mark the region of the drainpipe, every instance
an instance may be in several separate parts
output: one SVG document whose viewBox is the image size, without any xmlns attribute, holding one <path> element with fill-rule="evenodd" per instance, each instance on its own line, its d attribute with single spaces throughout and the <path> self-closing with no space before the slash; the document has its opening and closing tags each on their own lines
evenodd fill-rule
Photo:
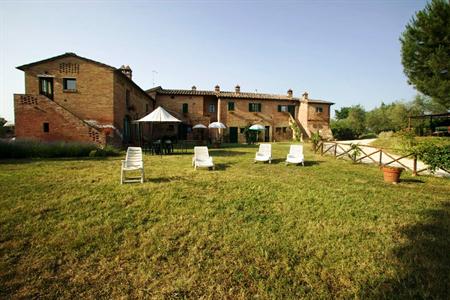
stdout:
<svg viewBox="0 0 450 300">
<path fill-rule="evenodd" d="M 221 100 L 222 99 L 218 98 L 217 105 L 217 122 L 221 122 Z M 218 129 L 219 139 L 222 135 L 222 129 Z"/>
</svg>

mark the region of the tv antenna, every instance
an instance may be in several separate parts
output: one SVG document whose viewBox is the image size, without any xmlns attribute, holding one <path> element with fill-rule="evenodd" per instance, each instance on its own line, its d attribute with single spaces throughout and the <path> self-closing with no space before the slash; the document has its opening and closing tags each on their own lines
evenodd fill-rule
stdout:
<svg viewBox="0 0 450 300">
<path fill-rule="evenodd" d="M 152 70 L 152 79 L 153 87 L 155 87 L 156 74 L 157 74 L 159 73 L 155 70 Z"/>
</svg>

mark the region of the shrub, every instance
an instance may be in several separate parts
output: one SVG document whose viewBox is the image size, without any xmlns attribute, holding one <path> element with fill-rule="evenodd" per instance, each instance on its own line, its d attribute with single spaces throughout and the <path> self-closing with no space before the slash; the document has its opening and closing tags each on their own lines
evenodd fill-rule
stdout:
<svg viewBox="0 0 450 300">
<path fill-rule="evenodd" d="M 338 140 L 350 140 L 355 139 L 357 138 L 357 134 L 355 130 L 351 127 L 350 123 L 345 119 L 344 120 L 340 120 L 332 121 L 330 125 L 334 137 Z"/>
<path fill-rule="evenodd" d="M 413 147 L 413 151 L 417 156 L 421 160 L 428 165 L 431 171 L 434 172 L 438 168 L 448 172 L 450 171 L 450 144 L 443 144 L 439 145 L 429 141 L 424 141 Z"/>
<path fill-rule="evenodd" d="M 382 139 L 391 138 L 394 134 L 394 132 L 392 131 L 382 131 L 384 132 L 380 132 L 378 136 L 378 138 Z"/>
<path fill-rule="evenodd" d="M 17 141 L 0 141 L 0 158 L 14 159 L 23 158 L 46 158 L 69 157 L 89 157 L 92 151 L 99 151 L 99 156 L 107 156 L 119 154 L 118 150 L 108 146 L 103 149 L 98 148 L 95 144 L 89 143 L 65 142 L 44 142 L 25 140 L 21 140 Z"/>
</svg>

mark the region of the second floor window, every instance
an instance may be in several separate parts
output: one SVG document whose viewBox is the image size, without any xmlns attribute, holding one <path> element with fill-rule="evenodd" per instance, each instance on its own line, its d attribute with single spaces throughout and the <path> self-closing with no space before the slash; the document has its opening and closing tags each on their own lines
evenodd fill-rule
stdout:
<svg viewBox="0 0 450 300">
<path fill-rule="evenodd" d="M 278 105 L 278 112 L 287 112 L 288 110 L 288 106 L 286 105 Z"/>
<path fill-rule="evenodd" d="M 184 113 L 188 113 L 188 103 L 183 103 L 182 106 L 182 112 Z"/>
<path fill-rule="evenodd" d="M 66 91 L 76 91 L 77 89 L 77 82 L 75 78 L 63 78 L 63 89 Z"/>
<path fill-rule="evenodd" d="M 228 111 L 234 111 L 235 109 L 235 103 L 233 102 L 228 102 Z"/>
<path fill-rule="evenodd" d="M 261 103 L 249 103 L 249 111 L 252 112 L 261 112 Z"/>
<path fill-rule="evenodd" d="M 215 111 L 215 105 L 214 104 L 210 104 L 209 107 L 208 113 L 209 112 L 210 113 L 214 113 Z"/>
<path fill-rule="evenodd" d="M 320 106 L 316 107 L 316 113 L 322 113 L 323 111 L 323 107 L 318 107 Z"/>
<path fill-rule="evenodd" d="M 53 78 L 47 77 L 39 77 L 39 93 L 51 99 L 53 99 Z"/>
</svg>

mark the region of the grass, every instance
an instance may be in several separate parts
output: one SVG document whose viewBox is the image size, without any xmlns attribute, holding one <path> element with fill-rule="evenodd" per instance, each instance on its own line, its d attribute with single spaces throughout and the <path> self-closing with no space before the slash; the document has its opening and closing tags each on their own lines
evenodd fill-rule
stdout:
<svg viewBox="0 0 450 300">
<path fill-rule="evenodd" d="M 283 160 L 288 150 L 288 144 L 275 144 L 273 152 L 276 159 L 272 164 L 253 164 L 255 146 L 229 147 L 210 151 L 217 166 L 216 171 L 192 170 L 190 154 L 144 157 L 147 176 L 145 184 L 119 185 L 120 158 L 69 160 L 32 160 L 2 161 L 0 167 L 0 298 L 231 298 L 428 298 L 447 298 L 450 285 L 450 187 L 448 179 L 421 176 L 413 178 L 404 173 L 402 183 L 397 185 L 384 184 L 379 168 L 372 165 L 356 165 L 349 162 L 312 154 L 305 146 L 307 166 L 285 166 Z"/>
</svg>

